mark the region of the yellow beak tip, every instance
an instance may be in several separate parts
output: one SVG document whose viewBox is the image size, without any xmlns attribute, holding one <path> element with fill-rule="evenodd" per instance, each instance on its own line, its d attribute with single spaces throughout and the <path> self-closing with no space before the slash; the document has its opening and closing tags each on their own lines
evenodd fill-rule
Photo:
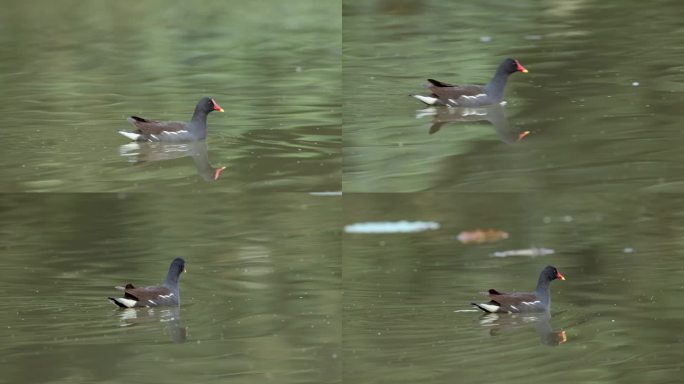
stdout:
<svg viewBox="0 0 684 384">
<path fill-rule="evenodd" d="M 223 112 L 225 111 L 221 108 L 220 110 L 219 108 L 219 112 Z"/>
<path fill-rule="evenodd" d="M 525 73 L 528 73 L 528 70 L 526 69 L 521 72 Z"/>
</svg>

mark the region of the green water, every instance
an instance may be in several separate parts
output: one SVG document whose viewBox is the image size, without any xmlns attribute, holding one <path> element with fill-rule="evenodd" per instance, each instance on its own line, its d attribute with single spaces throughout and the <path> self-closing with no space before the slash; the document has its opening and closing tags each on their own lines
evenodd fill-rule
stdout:
<svg viewBox="0 0 684 384">
<path fill-rule="evenodd" d="M 73 192 L 152 191 L 168 188 L 178 192 L 293 191 L 340 191 L 341 148 L 339 100 L 341 15 L 334 3 L 307 1 L 278 2 L 202 1 L 56 1 L 41 0 L 29 2 L 4 2 L 0 16 L 0 80 L 3 90 L 0 100 L 0 122 L 3 144 L 2 191 L 48 191 Z M 189 120 L 197 101 L 204 95 L 212 96 L 226 111 L 208 117 L 207 161 L 212 167 L 228 167 L 216 183 L 207 183 L 190 156 L 161 160 L 133 157 L 122 146 L 129 142 L 116 131 L 131 128 L 125 117 L 132 115 L 164 120 Z M 141 149 L 163 157 L 167 150 L 145 146 Z"/>
<path fill-rule="evenodd" d="M 477 1 L 343 0 L 174 1 L 37 0 L 0 2 L 0 254 L 0 383 L 585 383 L 680 383 L 682 373 L 684 266 L 684 208 L 679 97 L 683 90 L 681 5 L 674 1 L 655 2 L 570 0 Z M 427 108 L 411 97 L 429 77 L 456 83 L 487 82 L 500 60 L 515 56 L 530 72 L 511 75 L 505 93 L 506 105 L 479 109 Z M 188 120 L 198 98 L 211 95 L 226 111 L 210 114 L 207 141 L 182 144 L 132 144 L 118 134 L 130 114 L 155 119 Z M 532 290 L 542 267 L 554 264 L 568 279 L 551 283 L 551 314 L 484 316 L 469 305 L 490 287 L 502 291 Z M 106 299 L 128 282 L 139 286 L 160 284 L 173 257 L 184 257 L 188 272 L 180 277 L 181 307 L 120 310 Z M 505 238 L 479 244 L 461 242 L 459 233 L 507 233 Z"/>
<path fill-rule="evenodd" d="M 284 194 L 265 198 L 233 197 L 230 205 L 219 195 L 205 199 L 201 206 L 193 199 L 159 199 L 151 195 L 66 195 L 5 195 L 0 203 L 4 274 L 2 282 L 0 369 L 3 373 L 0 382 L 14 383 L 91 382 L 267 382 L 334 382 L 340 379 L 341 350 L 340 233 L 341 223 L 339 198 Z M 181 308 L 177 313 L 167 309 L 121 310 L 108 302 L 108 296 L 121 294 L 113 287 L 131 282 L 138 286 L 160 284 L 172 259 L 178 255 L 185 259 L 188 272 L 180 277 Z M 109 214 L 101 215 L 100 207 L 110 207 Z"/>
<path fill-rule="evenodd" d="M 384 383 L 401 382 L 503 382 L 510 383 L 645 382 L 672 383 L 679 382 L 683 338 L 679 331 L 684 309 L 682 301 L 684 268 L 680 256 L 684 250 L 684 199 L 680 196 L 660 196 L 621 194 L 576 194 L 510 193 L 488 194 L 419 193 L 415 194 L 344 195 L 344 223 L 379 221 L 418 220 L 439 223 L 440 228 L 412 234 L 345 234 L 343 238 L 344 381 Z M 469 302 L 485 299 L 480 293 L 492 288 L 502 291 L 533 291 L 540 270 L 551 263 L 563 273 L 567 280 L 551 282 L 551 319 L 504 314 L 492 319 L 470 311 Z M 460 231 L 489 228 L 507 231 L 509 238 L 492 244 L 463 244 L 456 239 Z M 492 257 L 495 252 L 524 249 L 532 247 L 552 249 L 554 254 L 535 257 Z M 556 336 L 562 331 L 567 337 L 562 344 Z"/>
<path fill-rule="evenodd" d="M 483 192 L 575 189 L 582 191 L 682 191 L 683 157 L 678 148 L 682 139 L 678 100 L 684 79 L 679 48 L 684 44 L 679 17 L 680 3 L 666 1 L 655 4 L 642 2 L 557 1 L 477 2 L 345 1 L 343 38 L 344 96 L 344 165 L 343 180 L 345 192 L 476 191 Z M 423 104 L 406 95 L 425 91 L 421 86 L 428 77 L 455 83 L 483 83 L 489 80 L 501 59 L 515 56 L 530 72 L 526 74 L 512 74 L 505 90 L 505 124 L 459 121 L 453 116 L 439 131 L 430 134 L 434 117 L 425 115 Z M 516 142 L 519 132 L 531 131 L 524 140 Z"/>
</svg>

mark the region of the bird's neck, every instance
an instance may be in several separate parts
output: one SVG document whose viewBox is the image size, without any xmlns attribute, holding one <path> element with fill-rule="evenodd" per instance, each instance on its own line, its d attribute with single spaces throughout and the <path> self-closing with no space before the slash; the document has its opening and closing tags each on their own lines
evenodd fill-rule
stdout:
<svg viewBox="0 0 684 384">
<path fill-rule="evenodd" d="M 540 276 L 535 290 L 534 292 L 537 297 L 541 299 L 547 303 L 550 301 L 550 281 L 544 276 Z"/>
<path fill-rule="evenodd" d="M 496 101 L 500 101 L 503 97 L 503 93 L 509 74 L 502 68 L 498 68 L 495 74 L 489 82 L 485 87 L 485 92 Z"/>
<path fill-rule="evenodd" d="M 201 133 L 206 133 L 207 123 L 207 113 L 202 110 L 197 106 L 193 114 L 191 119 L 190 124 L 191 129 L 198 131 Z"/>
<path fill-rule="evenodd" d="M 177 271 L 175 266 L 171 266 L 168 273 L 166 278 L 163 284 L 166 287 L 173 290 L 177 290 L 178 284 L 179 272 Z"/>
<path fill-rule="evenodd" d="M 207 115 L 201 111 L 195 111 L 195 112 L 192 117 L 191 122 L 195 124 L 198 124 L 205 125 L 206 127 Z"/>
</svg>

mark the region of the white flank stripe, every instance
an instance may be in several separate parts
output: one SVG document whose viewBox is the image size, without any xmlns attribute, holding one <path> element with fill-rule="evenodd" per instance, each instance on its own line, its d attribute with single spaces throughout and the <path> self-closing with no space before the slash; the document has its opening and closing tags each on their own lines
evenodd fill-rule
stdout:
<svg viewBox="0 0 684 384">
<path fill-rule="evenodd" d="M 175 295 L 172 293 L 171 293 L 167 295 L 159 295 L 160 298 L 164 299 L 168 299 L 172 297 L 173 296 Z"/>
<path fill-rule="evenodd" d="M 148 298 L 148 302 L 154 305 L 157 305 L 156 302 L 152 301 L 154 300 L 149 300 Z"/>
<path fill-rule="evenodd" d="M 517 311 L 518 309 L 516 306 L 512 305 L 509 306 L 512 308 L 512 309 Z"/>
<path fill-rule="evenodd" d="M 150 137 L 156 140 L 158 140 L 158 137 L 156 135 L 152 134 L 150 134 Z"/>
<path fill-rule="evenodd" d="M 540 301 L 536 300 L 538 301 L 530 302 L 524 302 L 523 300 L 522 304 L 524 304 L 530 306 L 534 305 L 538 303 L 540 303 Z"/>
<path fill-rule="evenodd" d="M 163 131 L 162 134 L 173 135 L 183 134 L 189 132 L 186 130 L 180 130 L 178 131 Z"/>
<path fill-rule="evenodd" d="M 437 98 L 420 95 L 413 95 L 413 97 L 417 99 L 426 104 L 430 105 L 434 105 L 435 103 L 438 99 Z"/>
<path fill-rule="evenodd" d="M 478 95 L 470 96 L 466 95 L 462 95 L 461 97 L 467 100 L 475 100 L 481 97 L 486 97 L 486 94 L 476 94 Z"/>
<path fill-rule="evenodd" d="M 137 140 L 140 136 L 139 134 L 131 133 L 133 132 L 122 131 L 118 131 L 120 134 L 132 140 Z"/>
</svg>

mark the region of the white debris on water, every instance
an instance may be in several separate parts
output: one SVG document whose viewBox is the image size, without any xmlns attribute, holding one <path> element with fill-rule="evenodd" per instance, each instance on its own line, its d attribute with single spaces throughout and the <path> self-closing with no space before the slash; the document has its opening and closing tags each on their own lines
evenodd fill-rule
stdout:
<svg viewBox="0 0 684 384">
<path fill-rule="evenodd" d="M 544 248 L 527 248 L 529 249 L 510 250 L 502 251 L 498 251 L 491 254 L 491 256 L 496 257 L 526 256 L 531 257 L 545 256 L 546 255 L 554 254 L 556 252 L 552 249 Z"/>
<path fill-rule="evenodd" d="M 623 249 L 623 253 L 630 254 L 636 252 L 634 248 L 630 247 L 626 247 Z"/>
<path fill-rule="evenodd" d="M 481 36 L 480 39 L 481 42 L 484 43 L 488 43 L 492 41 L 492 37 L 490 36 Z"/>
<path fill-rule="evenodd" d="M 310 192 L 309 195 L 316 196 L 342 196 L 342 191 L 324 191 L 320 192 Z"/>
<path fill-rule="evenodd" d="M 440 229 L 439 223 L 427 221 L 416 221 L 412 222 L 408 221 L 398 221 L 394 222 L 367 222 L 350 224 L 344 227 L 344 231 L 347 233 L 411 233 Z"/>
<path fill-rule="evenodd" d="M 637 87 L 641 84 L 637 81 L 633 81 L 632 84 L 632 86 Z"/>
</svg>

